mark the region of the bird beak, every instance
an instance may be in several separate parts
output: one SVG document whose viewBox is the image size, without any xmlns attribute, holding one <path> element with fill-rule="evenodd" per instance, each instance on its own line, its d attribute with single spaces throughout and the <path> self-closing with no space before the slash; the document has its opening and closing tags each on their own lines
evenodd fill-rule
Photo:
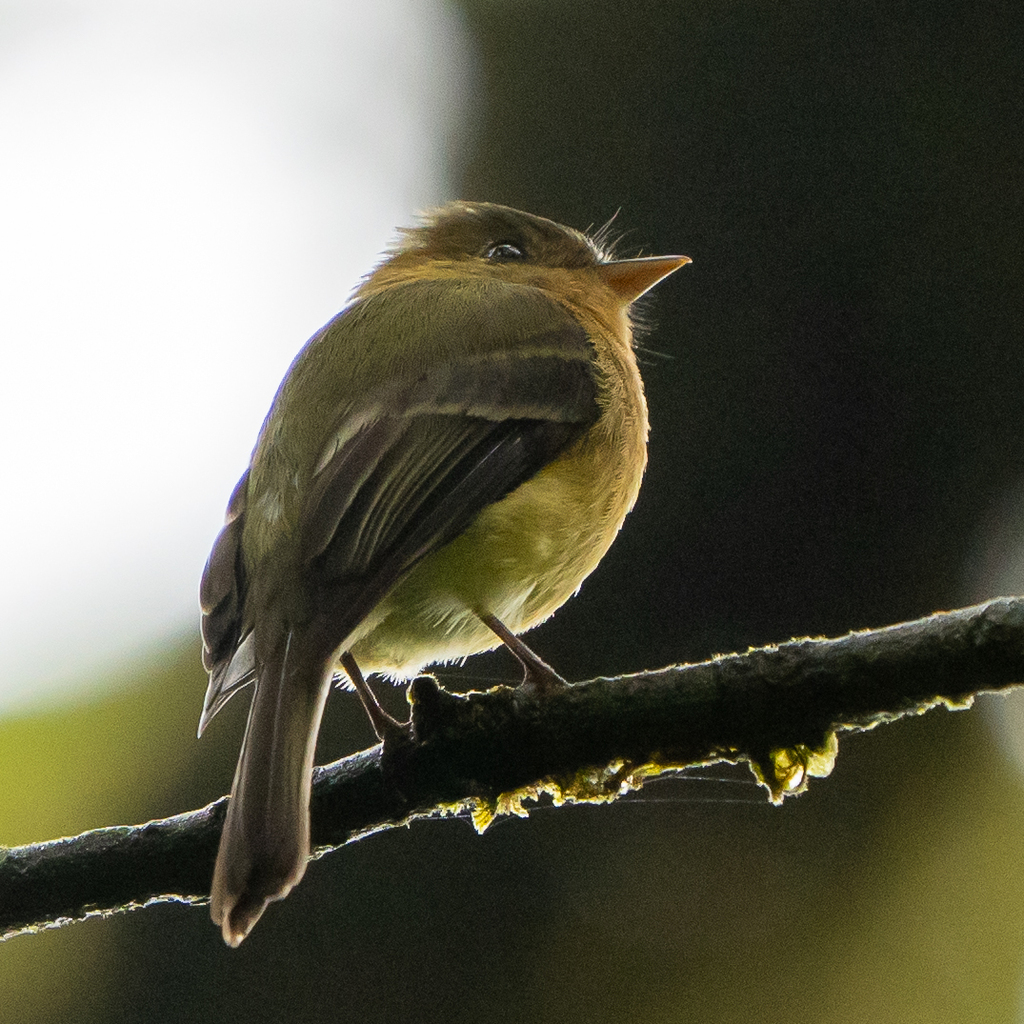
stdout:
<svg viewBox="0 0 1024 1024">
<path fill-rule="evenodd" d="M 605 284 L 627 305 L 633 302 L 670 274 L 691 261 L 687 256 L 661 256 L 614 261 L 601 264 L 597 267 L 598 273 Z"/>
</svg>

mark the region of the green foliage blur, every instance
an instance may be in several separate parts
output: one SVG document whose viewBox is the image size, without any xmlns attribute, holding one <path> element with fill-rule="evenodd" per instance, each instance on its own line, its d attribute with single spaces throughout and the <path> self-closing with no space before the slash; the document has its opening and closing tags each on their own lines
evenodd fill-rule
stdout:
<svg viewBox="0 0 1024 1024">
<path fill-rule="evenodd" d="M 643 359 L 653 425 L 646 487 L 615 548 L 575 600 L 533 635 L 533 645 L 571 680 L 657 666 L 757 644 L 895 622 L 985 597 L 985 526 L 1019 481 L 1024 430 L 1024 289 L 1021 284 L 1024 10 L 1012 4 L 674 0 L 460 0 L 480 52 L 477 119 L 453 160 L 461 170 L 461 197 L 507 203 L 583 228 L 617 214 L 624 254 L 684 252 L 695 261 L 653 295 Z M 836 772 L 776 810 L 745 777 L 651 785 L 638 802 L 543 811 L 476 836 L 466 822 L 427 823 L 374 837 L 313 865 L 298 891 L 268 914 L 239 951 L 226 950 L 204 912 L 171 905 L 0 944 L 0 1021 L 158 1021 L 717 1022 L 818 1019 L 901 1023 L 1018 1020 L 1024 969 L 1024 798 L 1017 769 L 997 750 L 982 712 L 938 713 L 841 742 Z M 4 771 L 0 842 L 20 842 L 187 810 L 227 791 L 245 712 L 240 699 L 198 744 L 193 737 L 204 683 L 194 639 L 140 667 L 133 688 L 80 705 L 0 724 Z M 351 696 L 331 698 L 321 761 L 371 742 Z M 452 686 L 474 686 L 478 674 L 516 677 L 500 651 L 443 676 Z"/>
</svg>

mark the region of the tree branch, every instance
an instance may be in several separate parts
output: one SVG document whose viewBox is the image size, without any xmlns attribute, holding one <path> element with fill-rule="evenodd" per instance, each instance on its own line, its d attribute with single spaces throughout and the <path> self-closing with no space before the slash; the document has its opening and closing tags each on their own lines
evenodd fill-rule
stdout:
<svg viewBox="0 0 1024 1024">
<path fill-rule="evenodd" d="M 1024 679 L 1024 598 L 1001 598 L 973 607 L 832 640 L 800 640 L 688 665 L 577 684 L 543 697 L 506 687 L 462 695 L 447 694 L 427 675 L 413 681 L 411 695 L 415 741 L 397 747 L 375 747 L 315 770 L 312 807 L 314 857 L 373 833 L 421 818 L 470 811 L 479 830 L 500 813 L 526 814 L 522 802 L 548 792 L 555 802 L 609 801 L 661 773 L 721 761 L 747 761 L 774 803 L 805 788 L 809 777 L 827 775 L 835 759 L 838 732 L 863 730 L 941 705 L 954 709 L 968 708 L 977 693 L 1009 688 Z M 97 915 L 106 916 L 160 902 L 206 903 L 226 801 L 224 797 L 204 808 L 142 825 L 99 829 L 72 838 L 0 850 L 0 937 L 5 938 Z"/>
</svg>

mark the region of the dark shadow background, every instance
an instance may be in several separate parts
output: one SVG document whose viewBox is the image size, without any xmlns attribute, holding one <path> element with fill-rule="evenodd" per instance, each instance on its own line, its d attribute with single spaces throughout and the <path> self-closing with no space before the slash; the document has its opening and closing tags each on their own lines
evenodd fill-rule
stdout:
<svg viewBox="0 0 1024 1024">
<path fill-rule="evenodd" d="M 464 198 L 505 202 L 583 228 L 617 214 L 628 251 L 687 253 L 695 261 L 654 293 L 643 360 L 653 425 L 646 487 L 616 546 L 577 598 L 532 636 L 532 644 L 571 679 L 658 666 L 762 643 L 886 624 L 984 597 L 985 526 L 1020 479 L 1024 416 L 1022 325 L 1022 10 L 1018 4 L 752 2 L 507 2 L 462 0 L 479 48 L 483 90 L 471 151 L 454 155 Z M 477 837 L 465 822 L 427 823 L 369 839 L 312 866 L 297 893 L 269 912 L 239 952 L 225 950 L 204 911 L 168 906 L 6 944 L 7 977 L 16 980 L 0 1020 L 565 1022 L 806 1020 L 999 1021 L 1017 1020 L 1024 949 L 1023 800 L 1015 770 L 995 749 L 981 714 L 935 714 L 842 742 L 836 773 L 776 810 L 745 777 L 654 785 L 635 803 L 540 812 Z M 98 804 L 59 832 L 172 813 L 217 797 L 229 783 L 245 708 L 225 712 L 200 746 L 191 739 L 204 684 L 192 639 L 116 707 L 81 712 L 139 723 L 106 746 L 112 774 L 137 773 L 138 786 L 115 807 Z M 324 761 L 371 742 L 350 697 L 333 698 L 319 758 Z M 500 652 L 444 676 L 454 687 L 516 672 Z M 73 759 L 61 784 L 75 786 Z"/>
</svg>

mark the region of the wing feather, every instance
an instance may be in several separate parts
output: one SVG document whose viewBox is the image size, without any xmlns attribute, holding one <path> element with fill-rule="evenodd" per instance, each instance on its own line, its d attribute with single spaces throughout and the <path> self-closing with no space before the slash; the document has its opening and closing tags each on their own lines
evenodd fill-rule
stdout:
<svg viewBox="0 0 1024 1024">
<path fill-rule="evenodd" d="M 435 338 L 423 323 L 423 347 L 440 354 L 397 371 L 389 382 L 340 395 L 322 431 L 324 441 L 310 456 L 309 485 L 298 513 L 298 550 L 328 643 L 338 645 L 420 559 L 460 535 L 484 507 L 505 497 L 573 443 L 599 416 L 592 348 L 585 331 L 564 308 L 532 289 L 511 286 L 489 297 L 486 315 L 470 306 L 440 322 L 463 334 L 461 338 Z M 246 609 L 247 569 L 242 548 L 247 507 L 259 507 L 247 470 L 231 498 L 226 524 L 214 545 L 201 585 L 205 666 L 212 672 L 201 723 L 203 727 L 229 698 L 254 679 L 258 668 L 252 629 L 258 610 Z M 341 315 L 310 343 L 337 346 L 351 334 L 353 344 L 370 349 L 391 321 L 370 315 L 373 297 Z M 450 282 L 432 281 L 389 290 L 390 312 L 399 303 L 418 310 L 452 300 Z M 299 355 L 282 389 L 299 389 L 316 375 Z M 289 425 L 276 422 L 273 408 L 253 457 L 255 466 L 267 436 L 285 436 Z M 303 399 L 294 392 L 286 397 L 290 406 Z M 336 358 L 324 364 L 334 373 Z"/>
</svg>

